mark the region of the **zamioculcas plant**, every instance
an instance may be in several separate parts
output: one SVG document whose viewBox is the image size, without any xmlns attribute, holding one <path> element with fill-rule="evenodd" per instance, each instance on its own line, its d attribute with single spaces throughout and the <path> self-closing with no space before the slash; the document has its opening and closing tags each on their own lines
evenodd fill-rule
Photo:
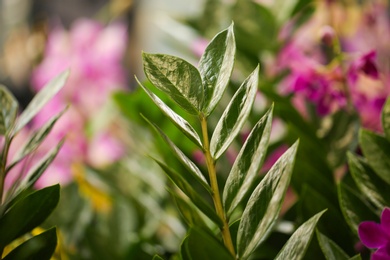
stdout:
<svg viewBox="0 0 390 260">
<path fill-rule="evenodd" d="M 0 86 L 0 134 L 3 141 L 0 160 L 0 259 L 50 259 L 54 252 L 57 244 L 56 228 L 54 227 L 34 236 L 29 232 L 41 224 L 51 213 L 55 208 L 59 200 L 59 192 L 60 188 L 58 184 L 38 190 L 32 189 L 35 183 L 55 158 L 63 142 L 61 142 L 55 147 L 33 167 L 26 174 L 21 176 L 6 191 L 4 185 L 6 176 L 12 169 L 35 151 L 50 132 L 56 122 L 63 113 L 63 111 L 53 118 L 32 134 L 25 144 L 20 147 L 13 158 L 9 158 L 9 149 L 15 137 L 53 96 L 62 88 L 69 73 L 64 72 L 48 83 L 34 98 L 23 112 L 18 117 L 18 103 L 12 94 L 4 86 Z"/>
<path fill-rule="evenodd" d="M 196 164 L 181 151 L 157 124 L 145 118 L 171 149 L 175 157 L 186 167 L 186 171 L 178 172 L 163 162 L 154 158 L 177 188 L 170 191 L 176 200 L 178 207 L 189 227 L 188 233 L 181 245 L 180 258 L 185 259 L 248 259 L 272 230 L 277 220 L 290 179 L 298 146 L 298 141 L 284 153 L 258 184 L 254 183 L 264 160 L 270 137 L 273 107 L 271 107 L 253 128 L 241 149 L 231 169 L 223 189 L 218 180 L 218 161 L 238 135 L 246 121 L 257 93 L 259 66 L 248 76 L 234 94 L 215 127 L 211 132 L 210 116 L 220 101 L 228 85 L 233 68 L 236 47 L 232 24 L 229 28 L 217 34 L 206 48 L 197 68 L 181 58 L 168 55 L 143 53 L 144 72 L 151 83 L 174 101 L 187 113 L 197 118 L 199 126 L 195 127 L 167 105 L 153 92 L 138 82 L 150 98 L 183 134 L 203 152 L 207 166 L 207 174 L 201 171 Z M 303 257 L 311 239 L 317 222 L 324 211 L 321 211 L 297 229 L 278 254 L 276 259 L 299 259 Z M 193 181 L 197 182 L 211 198 L 213 206 L 193 187 Z M 203 215 L 207 217 L 209 221 L 204 221 Z"/>
</svg>

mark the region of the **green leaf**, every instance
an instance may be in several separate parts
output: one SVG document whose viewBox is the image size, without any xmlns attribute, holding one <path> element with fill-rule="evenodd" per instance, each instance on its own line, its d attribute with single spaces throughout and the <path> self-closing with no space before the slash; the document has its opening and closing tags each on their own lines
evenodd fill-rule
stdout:
<svg viewBox="0 0 390 260">
<path fill-rule="evenodd" d="M 323 234 L 317 230 L 316 233 L 318 241 L 322 251 L 325 256 L 327 260 L 341 260 L 345 259 L 348 260 L 349 256 L 333 241 Z"/>
<path fill-rule="evenodd" d="M 13 134 L 14 135 L 22 129 L 46 104 L 48 102 L 53 98 L 64 85 L 69 75 L 69 69 L 54 78 L 47 84 L 44 87 L 41 91 L 39 91 L 18 118 Z"/>
<path fill-rule="evenodd" d="M 7 172 L 18 163 L 25 157 L 31 153 L 44 141 L 46 137 L 51 131 L 55 124 L 62 115 L 63 115 L 67 108 L 64 109 L 64 110 L 44 124 L 41 128 L 34 132 L 28 141 L 15 155 L 12 162 L 7 168 Z"/>
<path fill-rule="evenodd" d="M 201 109 L 203 100 L 203 90 L 201 77 L 197 69 L 185 60 L 173 56 L 160 54 L 151 54 L 143 53 L 143 61 L 144 71 L 147 77 L 152 83 L 155 86 L 166 94 L 186 111 L 191 114 L 198 115 Z"/>
<path fill-rule="evenodd" d="M 236 92 L 221 117 L 212 135 L 210 143 L 210 150 L 212 157 L 216 160 L 222 155 L 240 131 L 250 113 L 257 91 L 258 82 L 259 66 L 257 66 L 255 70 L 251 73 Z"/>
<path fill-rule="evenodd" d="M 223 201 L 225 210 L 229 216 L 246 195 L 256 176 L 259 172 L 261 166 L 264 160 L 266 154 L 271 131 L 273 105 L 268 111 L 258 122 L 254 127 L 248 137 L 238 155 L 230 172 L 223 191 Z"/>
<path fill-rule="evenodd" d="M 202 110 L 207 117 L 212 112 L 221 99 L 230 79 L 234 64 L 235 54 L 236 49 L 233 28 L 233 23 L 229 28 L 221 32 L 215 36 L 207 47 L 199 62 L 199 69 L 202 80 L 204 91 L 204 102 Z"/>
<path fill-rule="evenodd" d="M 390 205 L 390 196 L 388 193 L 389 186 L 380 178 L 376 174 L 363 159 L 358 157 L 351 153 L 348 153 L 348 163 L 350 170 L 352 176 L 356 184 L 362 193 L 375 205 L 379 208 L 383 208 Z"/>
<path fill-rule="evenodd" d="M 5 135 L 11 129 L 15 122 L 18 110 L 18 103 L 14 96 L 12 94 L 5 86 L 1 85 L 0 86 L 0 135 Z"/>
<path fill-rule="evenodd" d="M 41 224 L 51 213 L 55 208 L 59 200 L 59 192 L 60 188 L 58 184 L 34 192 L 22 199 L 16 202 L 0 219 L 0 230 L 1 234 L 0 239 L 0 249 L 4 248 L 10 242 Z"/>
<path fill-rule="evenodd" d="M 387 98 L 386 102 L 382 110 L 381 118 L 382 122 L 382 126 L 386 137 L 390 142 L 390 98 Z"/>
<path fill-rule="evenodd" d="M 159 165 L 164 171 L 173 183 L 188 196 L 188 197 L 198 208 L 201 211 L 214 222 L 220 227 L 222 226 L 222 220 L 219 218 L 214 209 L 211 208 L 207 203 L 193 188 L 182 176 L 166 165 L 158 160 L 153 158 Z"/>
<path fill-rule="evenodd" d="M 279 260 L 292 259 L 297 260 L 303 258 L 309 245 L 316 226 L 318 221 L 321 216 L 326 210 L 323 210 L 315 215 L 307 221 L 300 226 L 293 234 L 283 247 L 274 260 Z"/>
<path fill-rule="evenodd" d="M 201 183 L 204 188 L 211 194 L 212 193 L 211 189 L 202 173 L 196 165 L 178 148 L 165 134 L 157 125 L 151 122 L 146 118 L 144 117 L 145 119 L 156 131 L 170 147 L 174 154 L 179 160 L 188 170 L 191 175 L 200 183 Z"/>
<path fill-rule="evenodd" d="M 390 184 L 390 173 L 389 175 L 390 167 L 390 142 L 386 138 L 364 129 L 361 129 L 359 136 L 359 142 L 361 146 L 364 156 L 366 157 L 369 164 L 374 170 L 377 174 L 383 180 L 388 184 Z"/>
<path fill-rule="evenodd" d="M 181 247 L 181 256 L 183 260 L 193 260 L 197 259 L 208 260 L 233 260 L 235 259 L 225 247 L 216 238 L 212 236 L 208 233 L 198 228 L 194 227 L 190 229 L 188 236 L 184 240 Z"/>
<path fill-rule="evenodd" d="M 180 212 L 187 224 L 191 227 L 195 226 L 198 227 L 207 227 L 201 216 L 199 214 L 197 210 L 185 199 L 181 196 L 177 194 L 172 191 L 171 194 L 174 198 L 177 206 Z"/>
<path fill-rule="evenodd" d="M 298 145 L 297 141 L 293 146 L 288 149 L 278 160 L 273 166 L 253 192 L 242 215 L 239 227 L 237 241 L 237 253 L 240 258 L 246 259 L 266 237 L 269 233 L 277 220 L 286 191 L 290 181 Z"/>
<path fill-rule="evenodd" d="M 362 260 L 362 258 L 360 254 L 356 255 L 352 257 L 348 259 L 350 260 Z"/>
<path fill-rule="evenodd" d="M 368 206 L 366 201 L 362 197 L 362 196 L 352 189 L 343 183 L 338 184 L 338 190 L 340 205 L 341 210 L 347 223 L 357 236 L 358 226 L 362 221 L 371 220 L 379 222 L 379 216 L 374 213 L 372 209 Z"/>
<path fill-rule="evenodd" d="M 163 258 L 156 254 L 157 255 L 154 255 L 152 260 L 165 260 Z"/>
<path fill-rule="evenodd" d="M 50 260 L 55 250 L 57 245 L 57 241 L 56 228 L 54 227 L 38 235 L 33 237 L 20 245 L 14 249 L 2 259 L 6 260 L 46 260 L 44 259 Z"/>
<path fill-rule="evenodd" d="M 136 77 L 137 82 L 152 100 L 160 109 L 171 121 L 174 124 L 194 143 L 199 147 L 202 148 L 202 143 L 200 138 L 196 131 L 193 128 L 186 120 L 176 113 L 170 108 L 160 99 L 153 93 L 148 89 L 141 84 L 137 78 Z"/>
</svg>

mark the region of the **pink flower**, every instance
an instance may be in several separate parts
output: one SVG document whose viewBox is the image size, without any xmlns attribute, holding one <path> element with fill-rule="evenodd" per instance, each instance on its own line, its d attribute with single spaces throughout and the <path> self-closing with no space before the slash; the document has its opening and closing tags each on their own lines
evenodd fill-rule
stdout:
<svg viewBox="0 0 390 260">
<path fill-rule="evenodd" d="M 373 79 L 379 79 L 379 74 L 378 69 L 376 63 L 376 52 L 377 51 L 373 50 L 363 55 L 357 59 L 351 64 L 349 69 L 348 72 L 348 77 L 350 84 L 354 84 L 357 80 L 359 73 L 362 73 L 369 77 Z"/>
<path fill-rule="evenodd" d="M 378 249 L 372 254 L 371 259 L 374 260 L 385 260 L 390 259 L 390 208 L 386 208 L 382 211 L 381 218 L 381 222 L 377 223 L 372 221 L 365 221 L 360 224 L 358 228 L 358 232 L 360 239 L 365 246 L 372 249 Z"/>
</svg>

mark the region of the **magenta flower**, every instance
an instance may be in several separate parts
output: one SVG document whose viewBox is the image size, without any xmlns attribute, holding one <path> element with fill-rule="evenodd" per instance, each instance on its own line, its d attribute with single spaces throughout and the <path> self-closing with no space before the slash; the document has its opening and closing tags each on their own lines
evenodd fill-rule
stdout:
<svg viewBox="0 0 390 260">
<path fill-rule="evenodd" d="M 371 255 L 371 260 L 386 260 L 390 259 L 390 208 L 386 208 L 382 211 L 381 218 L 381 222 L 377 223 L 372 221 L 365 221 L 360 224 L 358 228 L 358 232 L 360 239 L 365 246 L 372 249 L 378 249 Z"/>
<path fill-rule="evenodd" d="M 362 73 L 367 76 L 373 79 L 379 79 L 379 74 L 378 69 L 376 63 L 376 52 L 377 51 L 373 50 L 363 55 L 357 59 L 353 62 L 352 63 L 348 71 L 348 79 L 350 83 L 352 85 L 356 83 L 359 74 Z"/>
</svg>

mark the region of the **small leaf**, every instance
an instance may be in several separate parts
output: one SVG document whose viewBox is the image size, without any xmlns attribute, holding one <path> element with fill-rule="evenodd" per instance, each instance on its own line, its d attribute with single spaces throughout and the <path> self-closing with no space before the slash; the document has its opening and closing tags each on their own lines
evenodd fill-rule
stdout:
<svg viewBox="0 0 390 260">
<path fill-rule="evenodd" d="M 249 114 L 257 92 L 258 80 L 259 66 L 257 66 L 255 70 L 251 73 L 236 92 L 225 110 L 216 127 L 210 141 L 210 150 L 212 157 L 216 160 L 222 155 L 237 135 L 243 126 Z"/>
<path fill-rule="evenodd" d="M 264 115 L 254 127 L 249 135 L 236 159 L 227 179 L 223 193 L 224 208 L 227 213 L 228 217 L 236 207 L 242 200 L 247 193 L 255 178 L 258 173 L 266 155 L 272 124 L 272 115 L 273 107 L 271 107 L 269 111 Z"/>
<path fill-rule="evenodd" d="M 202 106 L 203 98 L 203 90 L 201 77 L 197 69 L 185 60 L 173 56 L 160 54 L 151 54 L 143 53 L 143 57 L 144 71 L 147 77 L 152 83 L 155 86 L 169 96 L 174 101 L 190 114 L 198 115 Z"/>
<path fill-rule="evenodd" d="M 207 117 L 212 112 L 222 97 L 225 90 L 228 84 L 233 68 L 236 48 L 233 30 L 233 23 L 229 28 L 221 32 L 215 36 L 207 47 L 199 62 L 199 69 L 202 80 L 204 91 L 204 102 L 202 110 Z"/>
<path fill-rule="evenodd" d="M 267 236 L 277 220 L 286 191 L 289 184 L 292 172 L 298 145 L 297 141 L 293 146 L 288 149 L 278 160 L 273 166 L 253 192 L 242 215 L 237 238 L 237 253 L 240 258 L 246 259 Z"/>
<path fill-rule="evenodd" d="M 160 99 L 148 89 L 141 84 L 137 78 L 136 77 L 137 82 L 152 100 L 160 109 L 171 121 L 174 124 L 194 143 L 199 147 L 202 148 L 202 143 L 200 138 L 196 131 L 193 128 L 186 120 L 176 113 L 170 108 Z"/>
<path fill-rule="evenodd" d="M 12 94 L 5 86 L 1 85 L 0 86 L 0 135 L 5 135 L 11 129 L 15 122 L 18 110 L 18 103 L 14 96 Z"/>
<path fill-rule="evenodd" d="M 193 188 L 184 178 L 172 169 L 165 165 L 165 164 L 154 158 L 153 158 L 159 165 L 164 171 L 173 183 L 188 196 L 188 197 L 198 208 L 202 212 L 213 221 L 220 227 L 222 226 L 222 220 L 219 218 L 214 209 L 211 208 L 207 203 Z"/>
<path fill-rule="evenodd" d="M 49 83 L 45 85 L 43 89 L 35 95 L 35 96 L 18 118 L 13 134 L 14 135 L 22 129 L 46 104 L 49 101 L 57 94 L 60 89 L 64 86 L 65 82 L 69 75 L 69 69 L 54 78 Z"/>
<path fill-rule="evenodd" d="M 366 157 L 369 164 L 374 170 L 377 174 L 383 180 L 388 184 L 390 184 L 390 173 L 389 175 L 390 167 L 390 142 L 386 138 L 364 129 L 360 131 L 359 142 L 363 152 L 364 156 Z"/>
<path fill-rule="evenodd" d="M 6 260 L 41 260 L 50 259 L 54 253 L 57 245 L 57 241 L 56 228 L 54 227 L 38 235 L 33 237 L 20 245 L 14 249 L 2 259 Z"/>
<path fill-rule="evenodd" d="M 26 233 L 39 225 L 49 216 L 56 206 L 59 200 L 59 192 L 60 188 L 58 184 L 34 192 L 22 199 L 16 202 L 0 219 L 0 230 L 1 234 L 0 239 L 0 248 L 3 248 L 13 240 Z"/>
<path fill-rule="evenodd" d="M 381 116 L 382 126 L 386 137 L 390 142 L 390 98 L 387 98 L 385 105 L 383 107 Z"/>
<path fill-rule="evenodd" d="M 348 153 L 348 166 L 349 164 L 351 174 L 356 184 L 362 193 L 366 195 L 367 199 L 368 199 L 379 208 L 383 208 L 390 204 L 390 198 L 388 192 L 389 186 L 380 178 L 376 174 L 363 159 L 358 157 L 351 153 Z"/>
<path fill-rule="evenodd" d="M 16 154 L 13 159 L 13 161 L 7 168 L 7 172 L 29 154 L 33 152 L 45 139 L 46 137 L 51 131 L 55 124 L 62 115 L 63 115 L 67 108 L 64 109 L 64 110 L 47 122 L 39 129 L 35 132 L 33 134 L 28 141 Z"/>
<path fill-rule="evenodd" d="M 318 241 L 322 251 L 324 254 L 326 259 L 329 260 L 344 260 L 342 259 L 348 260 L 349 256 L 333 241 L 323 234 L 317 230 L 316 233 Z"/>
<path fill-rule="evenodd" d="M 188 236 L 184 240 L 181 247 L 181 256 L 183 260 L 201 259 L 204 260 L 233 260 L 235 259 L 223 245 L 216 238 L 212 236 L 208 233 L 198 228 L 194 227 L 190 229 Z"/>
<path fill-rule="evenodd" d="M 309 245 L 316 226 L 318 221 L 325 210 L 323 210 L 315 215 L 307 221 L 300 226 L 293 234 L 283 247 L 274 260 L 281 260 L 292 259 L 297 260 L 303 258 Z"/>
<path fill-rule="evenodd" d="M 211 194 L 211 189 L 202 173 L 196 165 L 178 148 L 165 134 L 157 125 L 151 122 L 147 119 L 144 117 L 145 119 L 156 131 L 170 147 L 174 154 L 179 160 L 188 170 L 191 175 Z"/>
</svg>

